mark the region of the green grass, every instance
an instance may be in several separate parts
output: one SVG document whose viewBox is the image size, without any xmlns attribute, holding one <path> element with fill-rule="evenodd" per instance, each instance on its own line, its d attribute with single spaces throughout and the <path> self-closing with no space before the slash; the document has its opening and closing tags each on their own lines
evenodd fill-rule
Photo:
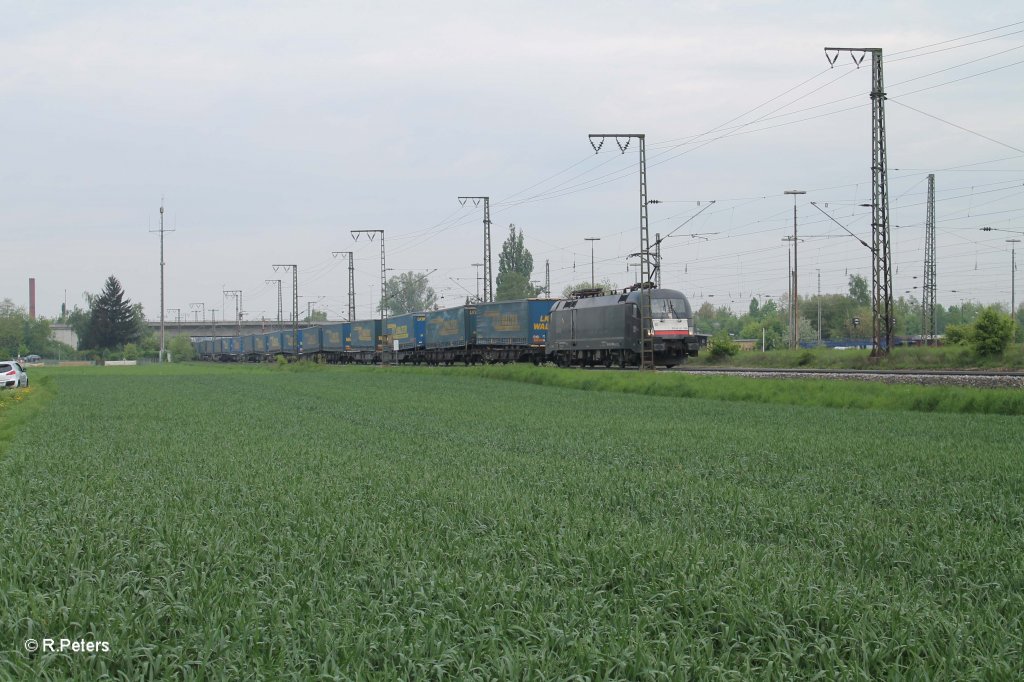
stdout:
<svg viewBox="0 0 1024 682">
<path fill-rule="evenodd" d="M 502 380 L 591 391 L 782 405 L 820 406 L 825 407 L 930 412 L 1024 415 L 1024 392 L 1019 389 L 984 389 L 948 386 L 922 386 L 863 381 L 844 381 L 797 378 L 783 379 L 759 379 L 730 376 L 712 376 L 677 373 L 642 373 L 634 371 L 590 371 L 521 365 L 494 365 L 481 367 L 407 369 L 403 371 L 426 373 L 442 372 L 455 375 L 470 375 Z"/>
<path fill-rule="evenodd" d="M 0 390 L 0 457 L 7 448 L 9 444 L 21 426 L 36 417 L 53 395 L 53 386 L 51 378 L 45 371 L 32 370 L 30 374 L 30 385 L 25 388 Z"/>
<path fill-rule="evenodd" d="M 745 679 L 818 678 L 1010 679 L 1020 670 L 1024 606 L 1024 473 L 1020 460 L 1021 421 L 1014 417 L 844 410 L 573 390 L 488 379 L 471 374 L 360 368 L 294 371 L 290 368 L 197 366 L 53 371 L 58 390 L 42 414 L 21 426 L 0 467 L 0 679 L 564 679 Z M 109 640 L 110 653 L 26 655 L 25 637 Z"/>
</svg>

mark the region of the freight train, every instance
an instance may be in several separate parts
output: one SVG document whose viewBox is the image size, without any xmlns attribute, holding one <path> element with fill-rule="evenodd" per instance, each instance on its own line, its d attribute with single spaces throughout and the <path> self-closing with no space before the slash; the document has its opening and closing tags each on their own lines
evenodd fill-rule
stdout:
<svg viewBox="0 0 1024 682">
<path fill-rule="evenodd" d="M 193 342 L 200 360 L 264 362 L 281 356 L 333 363 L 401 363 L 440 365 L 509 362 L 554 362 L 561 366 L 638 366 L 641 355 L 641 287 L 635 286 L 613 295 L 603 295 L 598 291 L 582 291 L 567 299 L 532 299 L 472 304 L 387 318 L 383 328 L 381 319 L 361 320 L 244 336 L 203 339 Z M 680 291 L 648 287 L 652 318 L 645 321 L 646 331 L 652 342 L 655 365 L 670 367 L 681 363 L 689 356 L 695 356 L 707 343 L 707 336 L 693 332 L 691 304 Z"/>
</svg>

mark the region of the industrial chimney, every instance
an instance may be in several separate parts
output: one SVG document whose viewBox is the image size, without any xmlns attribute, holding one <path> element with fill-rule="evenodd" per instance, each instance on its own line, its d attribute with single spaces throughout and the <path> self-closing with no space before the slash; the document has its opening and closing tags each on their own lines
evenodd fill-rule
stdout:
<svg viewBox="0 0 1024 682">
<path fill-rule="evenodd" d="M 35 278 L 29 278 L 29 317 L 33 322 L 36 318 L 36 305 L 35 282 Z"/>
</svg>

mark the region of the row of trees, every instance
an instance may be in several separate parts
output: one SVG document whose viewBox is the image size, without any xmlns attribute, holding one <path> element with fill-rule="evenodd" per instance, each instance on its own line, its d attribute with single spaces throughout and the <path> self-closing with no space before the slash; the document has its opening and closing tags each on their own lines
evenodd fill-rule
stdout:
<svg viewBox="0 0 1024 682">
<path fill-rule="evenodd" d="M 828 294 L 800 297 L 800 313 L 799 328 L 801 341 L 812 342 L 819 338 L 818 310 L 821 314 L 820 332 L 822 341 L 846 339 L 870 339 L 872 331 L 869 282 L 862 276 L 850 275 L 847 294 Z M 738 338 L 761 339 L 763 329 L 768 349 L 784 347 L 789 336 L 788 302 L 784 296 L 777 301 L 773 299 L 751 299 L 746 314 L 736 315 L 730 308 L 705 302 L 695 313 L 695 325 L 700 332 L 711 334 L 724 331 Z M 894 334 L 903 337 L 922 335 L 922 303 L 912 296 L 901 296 L 894 301 Z M 950 325 L 971 325 L 987 307 L 978 303 L 963 300 L 959 306 L 935 305 L 936 333 L 943 334 Z M 1024 305 L 1017 310 L 1018 334 L 1024 326 Z M 997 305 L 995 309 L 1007 312 Z"/>
<path fill-rule="evenodd" d="M 35 354 L 48 358 L 122 357 L 132 359 L 159 355 L 159 340 L 146 324 L 141 304 L 134 304 L 128 299 L 117 277 L 110 276 L 106 281 L 102 292 L 97 295 L 84 293 L 86 307 L 75 306 L 71 311 L 65 309 L 56 321 L 71 326 L 78 336 L 80 351 L 52 339 L 52 322 L 44 318 L 31 320 L 23 308 L 18 307 L 9 298 L 0 302 L 0 357 L 11 357 Z M 189 359 L 193 351 L 189 337 L 183 334 L 170 340 L 168 346 L 174 358 Z"/>
<path fill-rule="evenodd" d="M 53 356 L 68 357 L 75 351 L 71 347 L 52 340 L 50 322 L 43 318 L 31 319 L 24 308 L 17 306 L 9 299 L 4 299 L 0 304 L 0 359 L 4 359 L 33 354 L 49 357 Z"/>
</svg>

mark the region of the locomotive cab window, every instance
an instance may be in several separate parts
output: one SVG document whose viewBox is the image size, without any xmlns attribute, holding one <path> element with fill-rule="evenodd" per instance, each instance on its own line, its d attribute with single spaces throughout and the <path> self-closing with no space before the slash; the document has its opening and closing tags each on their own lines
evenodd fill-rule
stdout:
<svg viewBox="0 0 1024 682">
<path fill-rule="evenodd" d="M 685 319 L 687 316 L 687 306 L 685 300 L 681 299 L 665 298 L 651 298 L 651 310 L 652 318 L 661 319 Z"/>
</svg>

